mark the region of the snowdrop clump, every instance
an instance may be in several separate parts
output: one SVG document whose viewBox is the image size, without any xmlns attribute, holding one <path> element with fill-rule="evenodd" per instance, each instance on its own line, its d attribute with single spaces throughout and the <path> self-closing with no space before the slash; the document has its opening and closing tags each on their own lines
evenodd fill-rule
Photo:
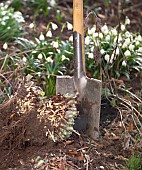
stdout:
<svg viewBox="0 0 142 170">
<path fill-rule="evenodd" d="M 23 64 L 24 64 L 26 68 L 25 70 L 26 74 L 32 75 L 34 74 L 40 84 L 42 84 L 44 90 L 47 96 L 49 96 L 55 94 L 55 79 L 56 75 L 61 75 L 66 74 L 67 70 L 67 64 L 68 66 L 73 55 L 73 49 L 72 45 L 73 41 L 73 37 L 71 36 L 70 35 L 70 40 L 62 41 L 59 37 L 54 35 L 54 30 L 55 32 L 58 28 L 59 30 L 58 25 L 52 22 L 50 22 L 47 26 L 46 32 L 41 32 L 38 38 L 37 39 L 36 37 L 34 42 L 30 42 L 29 40 L 25 39 L 19 39 L 19 45 L 26 44 L 26 48 L 27 46 L 32 52 L 27 54 L 26 58 L 22 58 Z M 67 22 L 64 26 L 66 26 L 68 30 L 72 30 L 72 24 Z M 6 45 L 3 45 L 3 49 L 7 49 Z M 31 28 L 33 28 L 33 25 L 31 25 Z"/>
<path fill-rule="evenodd" d="M 21 12 L 17 11 L 15 12 L 13 8 L 11 7 L 6 6 L 8 5 L 1 5 L 0 10 L 0 39 L 1 41 L 5 41 L 6 42 L 15 40 L 16 38 L 22 36 L 23 32 L 23 24 L 25 21 L 23 17 Z"/>
<path fill-rule="evenodd" d="M 130 24 L 130 19 L 126 16 L 125 23 L 120 23 L 120 29 L 118 29 L 119 25 L 114 28 L 108 27 L 105 23 L 105 25 L 101 27 L 100 32 L 97 32 L 96 25 L 95 25 L 91 28 L 88 29 L 87 34 L 85 38 L 85 45 L 86 55 L 87 69 L 88 71 L 93 72 L 93 76 L 95 77 L 99 76 L 100 65 L 99 65 L 97 61 L 99 60 L 99 55 L 100 53 L 101 59 L 101 65 L 103 70 L 107 69 L 109 72 L 111 69 L 112 76 L 119 78 L 122 75 L 126 75 L 129 79 L 129 73 L 134 69 L 138 71 L 142 70 L 142 36 L 138 33 L 134 34 L 128 31 L 126 26 Z M 94 46 L 93 51 L 92 50 L 92 46 L 93 48 Z M 99 54 L 98 53 L 97 51 L 99 51 Z"/>
</svg>

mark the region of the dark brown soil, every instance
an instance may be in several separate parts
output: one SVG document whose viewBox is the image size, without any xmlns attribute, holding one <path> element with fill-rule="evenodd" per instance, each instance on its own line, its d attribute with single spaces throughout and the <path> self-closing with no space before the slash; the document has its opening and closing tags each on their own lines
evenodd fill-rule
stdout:
<svg viewBox="0 0 142 170">
<path fill-rule="evenodd" d="M 37 109 L 39 106 L 39 100 L 37 96 L 33 94 L 29 97 L 24 85 L 20 85 L 22 86 L 17 90 L 17 94 L 10 100 L 0 105 L 0 118 L 1 116 L 0 125 L 0 144 L 1 154 L 0 160 L 1 164 L 0 168 L 1 170 L 10 169 L 22 170 L 37 169 L 59 169 L 63 170 L 67 168 L 76 170 L 80 169 L 84 170 L 88 167 L 90 169 L 102 169 L 103 167 L 107 170 L 124 169 L 125 167 L 125 163 L 129 156 L 133 152 L 132 148 L 125 150 L 124 147 L 124 130 L 120 125 L 119 127 L 120 119 L 117 110 L 110 106 L 107 100 L 103 100 L 102 103 L 101 117 L 100 138 L 96 141 L 89 138 L 84 134 L 79 135 L 73 134 L 68 140 L 59 142 L 54 142 L 48 139 L 45 134 L 46 133 L 45 124 L 47 127 L 49 126 L 46 121 L 46 113 L 42 118 L 42 122 L 38 117 Z M 24 104 L 28 102 L 24 108 L 25 109 L 23 112 L 18 110 L 21 105 L 21 98 L 25 102 Z M 43 161 L 43 163 L 39 166 L 39 161 Z"/>
</svg>

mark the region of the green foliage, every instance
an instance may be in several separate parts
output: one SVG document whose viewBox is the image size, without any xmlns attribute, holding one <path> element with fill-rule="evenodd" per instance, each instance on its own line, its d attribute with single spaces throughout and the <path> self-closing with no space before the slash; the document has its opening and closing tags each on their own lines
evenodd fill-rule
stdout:
<svg viewBox="0 0 142 170">
<path fill-rule="evenodd" d="M 13 0 L 11 1 L 11 5 L 17 12 L 17 10 L 21 10 L 22 9 L 23 1 L 24 0 Z"/>
<path fill-rule="evenodd" d="M 34 8 L 35 12 L 35 17 L 39 15 L 41 13 L 42 13 L 46 16 L 48 16 L 49 12 L 51 8 L 48 2 L 46 1 L 48 0 L 29 0 L 28 3 Z"/>
<path fill-rule="evenodd" d="M 49 14 L 52 7 L 55 7 L 56 3 L 56 0 L 13 0 L 11 1 L 11 5 L 15 10 L 19 10 L 21 11 L 23 7 L 28 9 L 30 6 L 30 9 L 34 9 L 34 11 L 33 15 L 35 18 L 39 16 L 40 14 L 44 14 L 47 17 Z"/>
<path fill-rule="evenodd" d="M 126 162 L 126 165 L 129 170 L 141 170 L 142 166 L 142 161 L 140 156 L 136 155 L 132 155 L 130 159 Z"/>
<path fill-rule="evenodd" d="M 16 38 L 22 36 L 23 34 L 23 23 L 25 22 L 21 12 L 18 11 L 14 12 L 14 9 L 10 7 L 9 9 L 7 5 L 3 6 L 3 4 L 1 4 L 0 11 L 0 41 L 2 41 L 6 42 L 15 40 Z"/>
<path fill-rule="evenodd" d="M 104 3 L 107 8 L 111 5 L 112 1 L 111 3 L 111 0 L 103 0 Z"/>
<path fill-rule="evenodd" d="M 139 34 L 134 34 L 126 30 L 126 25 L 130 23 L 130 19 L 126 18 L 125 24 L 121 24 L 118 32 L 119 25 L 115 28 L 108 28 L 107 24 L 102 27 L 100 32 L 95 31 L 97 30 L 96 25 L 95 25 L 90 29 L 88 29 L 87 35 L 85 39 L 86 49 L 86 56 L 87 70 L 92 73 L 93 77 L 97 78 L 100 77 L 100 69 L 102 70 L 104 79 L 111 77 L 119 78 L 120 76 L 125 75 L 129 80 L 130 78 L 130 73 L 133 71 L 140 71 L 142 68 L 142 36 Z"/>
<path fill-rule="evenodd" d="M 56 13 L 56 17 L 58 24 L 60 24 L 63 18 L 59 9 L 58 11 L 57 9 Z"/>
</svg>

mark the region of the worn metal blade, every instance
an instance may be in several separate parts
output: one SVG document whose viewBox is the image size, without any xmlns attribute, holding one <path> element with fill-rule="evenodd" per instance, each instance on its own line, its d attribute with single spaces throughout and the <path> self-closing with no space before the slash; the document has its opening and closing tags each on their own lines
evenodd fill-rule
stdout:
<svg viewBox="0 0 142 170">
<path fill-rule="evenodd" d="M 84 70 L 83 69 L 83 62 L 82 57 L 83 59 L 82 52 L 82 38 L 81 34 L 75 31 L 74 31 L 73 35 L 74 49 L 74 71 L 75 69 L 74 76 L 74 81 L 75 89 L 79 94 L 79 100 L 83 100 L 82 99 L 84 95 L 84 91 L 87 83 L 87 78 Z"/>
</svg>

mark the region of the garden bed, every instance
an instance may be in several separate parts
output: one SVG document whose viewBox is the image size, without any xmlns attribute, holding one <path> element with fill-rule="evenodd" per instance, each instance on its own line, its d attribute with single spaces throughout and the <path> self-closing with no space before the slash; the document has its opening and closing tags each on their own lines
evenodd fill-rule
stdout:
<svg viewBox="0 0 142 170">
<path fill-rule="evenodd" d="M 30 46 L 26 46 L 27 44 L 22 40 L 20 44 L 12 40 L 8 44 L 9 51 L 4 45 L 4 41 L 0 41 L 0 46 L 2 50 L 2 57 L 5 60 L 0 60 L 1 77 L 0 92 L 0 123 L 0 170 L 26 170 L 33 169 L 40 170 L 44 169 L 65 170 L 67 169 L 72 170 L 97 170 L 101 169 L 110 170 L 124 170 L 127 168 L 132 169 L 131 156 L 136 155 L 141 159 L 142 145 L 141 135 L 142 109 L 141 95 L 142 79 L 142 71 L 132 71 L 130 75 L 130 81 L 124 74 L 117 78 L 110 78 L 103 82 L 104 91 L 102 96 L 100 129 L 100 136 L 98 140 L 91 140 L 85 133 L 78 134 L 75 130 L 69 138 L 56 140 L 55 136 L 50 135 L 50 132 L 57 132 L 48 119 L 45 113 L 40 119 L 38 110 L 42 110 L 46 104 L 52 100 L 52 104 L 59 102 L 58 95 L 56 97 L 54 88 L 46 91 L 48 88 L 48 83 L 54 84 L 55 78 L 59 70 L 53 73 L 47 70 L 51 69 L 47 63 L 52 62 L 49 54 L 48 60 L 44 60 L 44 51 L 54 53 L 56 62 L 62 62 L 59 66 L 62 74 L 73 75 L 73 63 L 71 59 L 73 49 L 69 43 L 59 42 L 59 46 L 63 52 L 67 50 L 68 59 L 54 48 L 51 46 L 58 45 L 49 40 L 45 44 L 42 35 L 46 34 L 47 30 L 54 30 L 52 37 L 57 40 L 61 38 L 64 41 L 68 40 L 72 32 L 68 24 L 72 22 L 72 2 L 69 0 L 62 2 L 58 2 L 58 5 L 52 9 L 49 15 L 43 14 L 43 12 L 30 6 L 27 8 L 20 8 L 25 18 L 25 30 L 28 32 L 23 37 L 35 42 L 34 37 L 39 37 L 41 43 L 37 42 L 34 45 L 28 42 Z M 127 26 L 128 30 L 134 33 L 138 32 L 142 34 L 142 18 L 141 3 L 137 0 L 132 0 L 126 3 L 121 3 L 116 1 L 106 4 L 110 1 L 96 1 L 95 5 L 92 1 L 86 1 L 84 14 L 85 22 L 85 32 L 89 35 L 86 30 L 94 24 L 98 24 L 98 31 L 106 22 L 109 27 L 113 27 L 121 23 L 125 23 L 125 16 L 129 17 L 131 24 Z M 34 81 L 34 87 L 31 91 L 32 85 L 27 85 L 25 79 Z M 93 76 L 91 71 L 92 67 L 86 71 L 89 77 Z M 53 97 L 46 99 L 44 93 L 48 94 Z M 61 15 L 57 16 L 57 9 L 61 11 Z M 95 15 L 89 13 L 95 8 Z M 57 24 L 59 29 L 56 29 L 53 23 Z M 51 81 L 45 79 L 51 76 Z M 119 7 L 124 10 L 119 12 Z M 28 62 L 25 58 L 29 55 Z M 47 129 L 51 129 L 47 135 Z M 96 50 L 94 55 L 99 54 Z M 47 39 L 52 35 L 49 33 Z M 65 67 L 70 68 L 65 71 Z M 35 93 L 40 90 L 40 94 Z M 29 94 L 27 89 L 31 90 Z M 68 100 L 63 104 L 67 104 Z M 32 50 L 27 48 L 32 47 Z M 39 63 L 34 65 L 34 62 Z M 27 77 L 28 74 L 32 77 Z M 68 22 L 63 26 L 62 24 Z M 36 92 L 33 90 L 38 89 Z M 61 31 L 63 27 L 63 33 Z M 44 92 L 40 89 L 44 89 Z M 41 73 L 39 78 L 40 70 Z M 34 23 L 34 25 L 29 24 Z M 49 29 L 47 29 L 47 24 Z"/>
</svg>

